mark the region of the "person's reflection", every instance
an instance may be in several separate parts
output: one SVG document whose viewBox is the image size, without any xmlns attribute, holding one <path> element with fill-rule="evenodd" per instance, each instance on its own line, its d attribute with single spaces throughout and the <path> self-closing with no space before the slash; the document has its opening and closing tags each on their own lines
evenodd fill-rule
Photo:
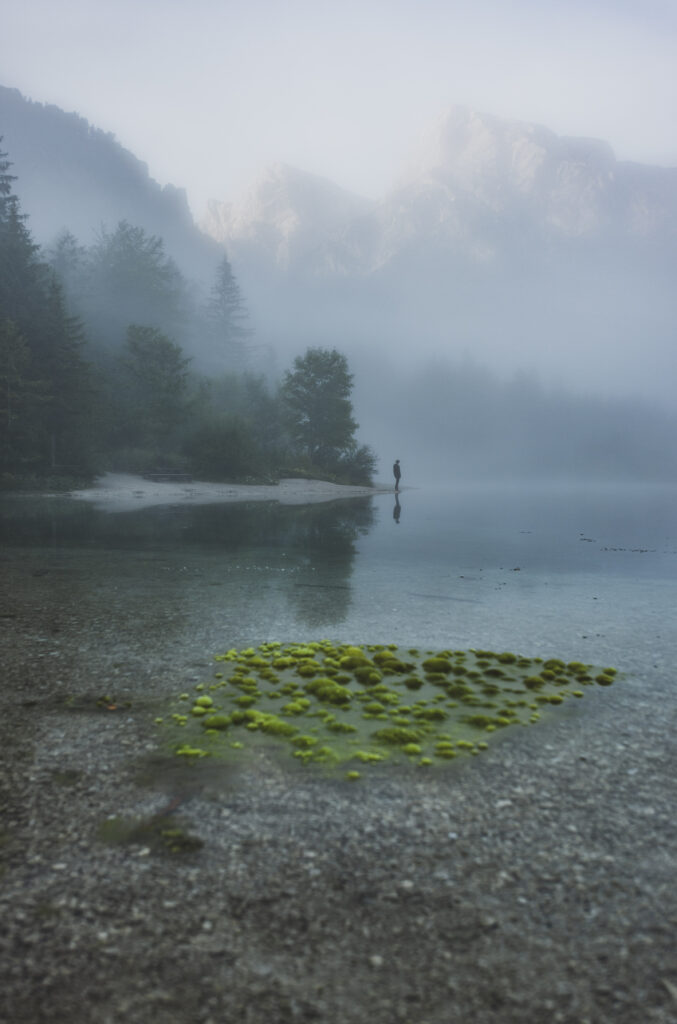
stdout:
<svg viewBox="0 0 677 1024">
<path fill-rule="evenodd" d="M 395 496 L 395 505 L 393 511 L 393 518 L 395 522 L 399 524 L 400 521 L 401 509 L 399 498 L 399 495 L 396 491 Z"/>
</svg>

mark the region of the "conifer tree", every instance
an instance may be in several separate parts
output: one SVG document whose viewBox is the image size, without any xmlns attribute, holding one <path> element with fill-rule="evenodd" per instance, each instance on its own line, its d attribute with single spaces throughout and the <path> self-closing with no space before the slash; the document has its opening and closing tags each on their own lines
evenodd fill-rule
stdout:
<svg viewBox="0 0 677 1024">
<path fill-rule="evenodd" d="M 89 367 L 82 353 L 86 343 L 82 323 L 77 317 L 67 316 L 62 287 L 53 275 L 48 288 L 42 323 L 41 341 L 43 373 L 48 383 L 48 398 L 42 415 L 46 458 L 51 469 L 65 465 L 82 468 L 86 462 L 89 444 L 87 427 L 91 411 L 92 389 Z"/>
<path fill-rule="evenodd" d="M 47 251 L 47 255 L 50 267 L 58 279 L 63 289 L 65 302 L 69 312 L 77 309 L 81 309 L 86 292 L 87 263 L 88 255 L 87 249 L 79 243 L 76 237 L 69 231 L 65 230 L 60 234 L 52 247 Z"/>
<path fill-rule="evenodd" d="M 33 241 L 26 224 L 27 216 L 21 212 L 18 198 L 11 189 L 16 177 L 9 173 L 10 162 L 6 153 L 0 152 L 0 320 L 7 319 L 16 323 L 23 334 L 27 334 L 40 307 L 45 279 L 45 268 L 38 258 L 39 247 Z"/>
<path fill-rule="evenodd" d="M 139 325 L 131 325 L 128 330 L 123 362 L 127 372 L 128 384 L 127 399 L 132 439 L 137 446 L 147 446 L 162 454 L 170 451 L 186 412 L 189 358 L 184 357 L 181 347 L 155 328 Z"/>
<path fill-rule="evenodd" d="M 217 355 L 224 355 L 231 369 L 242 369 L 247 362 L 249 344 L 254 332 L 248 325 L 249 314 L 244 303 L 240 287 L 236 279 L 227 256 L 224 254 L 217 268 L 215 281 L 210 293 L 205 310 L 208 331 Z"/>
<path fill-rule="evenodd" d="M 5 465 L 17 469 L 45 470 L 61 462 L 82 462 L 85 431 L 77 429 L 85 414 L 88 401 L 87 367 L 82 352 L 84 341 L 80 323 L 66 314 L 61 289 L 39 257 L 39 247 L 34 243 L 12 186 L 15 179 L 9 172 L 10 163 L 3 152 L 0 156 L 0 386 L 5 390 L 0 402 L 1 443 Z"/>
<path fill-rule="evenodd" d="M 89 331 L 108 345 L 120 346 L 124 341 L 129 324 L 147 324 L 160 331 L 174 334 L 182 328 L 188 303 L 187 287 L 178 267 L 166 253 L 163 240 L 158 236 L 150 235 L 142 228 L 121 220 L 113 232 L 102 229 L 96 244 L 89 252 L 83 310 Z"/>
<path fill-rule="evenodd" d="M 37 434 L 38 413 L 44 389 L 39 382 L 34 381 L 31 376 L 31 351 L 13 321 L 0 321 L 0 470 L 5 472 L 31 468 L 36 460 L 38 451 Z"/>
</svg>

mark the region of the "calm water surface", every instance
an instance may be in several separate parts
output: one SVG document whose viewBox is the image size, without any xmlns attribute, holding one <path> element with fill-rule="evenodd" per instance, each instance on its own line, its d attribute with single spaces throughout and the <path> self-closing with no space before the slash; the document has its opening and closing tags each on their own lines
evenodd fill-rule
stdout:
<svg viewBox="0 0 677 1024">
<path fill-rule="evenodd" d="M 677 488 L 664 486 L 530 484 L 406 490 L 396 499 L 393 494 L 306 506 L 283 506 L 273 503 L 165 507 L 113 514 L 71 499 L 4 499 L 0 511 L 0 542 L 7 553 L 22 549 L 33 564 L 45 564 L 47 589 L 50 573 L 70 574 L 84 606 L 96 609 L 104 641 L 107 629 L 147 645 L 200 646 L 207 656 L 232 646 L 327 637 L 352 642 L 393 642 L 410 646 L 488 647 L 534 655 L 549 654 L 664 674 L 677 662 Z"/>
</svg>

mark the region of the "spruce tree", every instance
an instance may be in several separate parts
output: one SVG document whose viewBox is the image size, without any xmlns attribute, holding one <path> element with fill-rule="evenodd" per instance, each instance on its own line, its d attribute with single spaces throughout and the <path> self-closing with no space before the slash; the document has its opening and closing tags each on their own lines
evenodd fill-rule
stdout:
<svg viewBox="0 0 677 1024">
<path fill-rule="evenodd" d="M 154 451 L 158 455 L 166 455 L 172 451 L 187 410 L 188 369 L 189 359 L 185 357 L 180 346 L 155 328 L 139 325 L 129 325 L 123 359 L 127 377 L 127 392 L 125 400 L 127 407 L 128 443 Z"/>
<path fill-rule="evenodd" d="M 26 224 L 27 216 L 21 212 L 18 198 L 12 191 L 12 184 L 17 178 L 7 172 L 11 164 L 6 158 L 8 154 L 0 152 L 0 320 L 10 320 L 17 324 L 22 333 L 29 334 L 44 295 L 45 268 L 38 258 L 39 246 L 34 243 Z"/>
<path fill-rule="evenodd" d="M 43 442 L 46 461 L 50 468 L 67 467 L 70 471 L 84 468 L 88 460 L 90 415 L 92 406 L 92 389 L 89 367 L 83 354 L 86 343 L 82 324 L 79 318 L 67 315 L 62 288 L 56 277 L 52 276 L 48 289 L 41 326 L 41 336 L 39 346 L 44 375 L 48 383 L 48 399 L 43 410 L 42 421 L 44 436 Z"/>
<path fill-rule="evenodd" d="M 146 324 L 163 332 L 182 333 L 189 301 L 187 286 L 180 271 L 172 259 L 166 254 L 163 240 L 158 236 L 150 235 L 142 228 L 122 220 L 112 232 L 102 229 L 95 245 L 89 251 L 83 293 L 83 311 L 89 333 L 109 346 L 119 347 L 123 344 L 129 324 Z"/>
<path fill-rule="evenodd" d="M 31 377 L 31 352 L 15 323 L 6 319 L 0 322 L 0 472 L 9 473 L 35 468 L 39 453 L 38 428 L 40 407 L 44 400 L 44 386 Z"/>
<path fill-rule="evenodd" d="M 208 332 L 214 347 L 214 355 L 224 356 L 230 369 L 242 369 L 246 364 L 249 352 L 249 344 L 254 332 L 248 325 L 249 314 L 244 303 L 241 290 L 225 253 L 217 268 L 215 281 L 207 301 L 205 312 Z"/>
<path fill-rule="evenodd" d="M 5 466 L 17 470 L 45 471 L 65 462 L 83 464 L 85 430 L 81 429 L 89 401 L 88 373 L 82 350 L 84 343 L 80 322 L 66 315 L 62 292 L 55 279 L 51 279 L 47 265 L 39 258 L 40 249 L 34 242 L 12 186 L 15 177 L 9 174 L 10 163 L 2 152 L 0 158 L 0 386 L 5 390 L 0 402 L 0 440 Z"/>
</svg>

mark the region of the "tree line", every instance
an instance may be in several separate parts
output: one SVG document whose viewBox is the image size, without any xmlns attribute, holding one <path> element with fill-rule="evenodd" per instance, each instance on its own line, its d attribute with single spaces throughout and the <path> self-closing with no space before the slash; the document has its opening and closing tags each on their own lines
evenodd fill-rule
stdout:
<svg viewBox="0 0 677 1024">
<path fill-rule="evenodd" d="M 15 191 L 9 156 L 0 151 L 0 478 L 6 488 L 31 479 L 86 478 L 107 470 L 143 473 L 184 473 L 211 480 L 260 481 L 301 474 L 354 483 L 371 483 L 376 461 L 371 448 L 357 443 L 351 398 L 353 379 L 345 356 L 335 349 L 309 348 L 278 381 L 251 368 L 255 340 L 239 285 L 224 252 L 207 296 L 186 279 L 166 251 L 163 240 L 123 220 L 113 230 L 102 226 L 92 246 L 84 247 L 67 231 L 44 253 L 34 241 Z M 219 369 L 207 375 L 193 368 L 190 351 L 200 351 L 204 363 Z"/>
</svg>

